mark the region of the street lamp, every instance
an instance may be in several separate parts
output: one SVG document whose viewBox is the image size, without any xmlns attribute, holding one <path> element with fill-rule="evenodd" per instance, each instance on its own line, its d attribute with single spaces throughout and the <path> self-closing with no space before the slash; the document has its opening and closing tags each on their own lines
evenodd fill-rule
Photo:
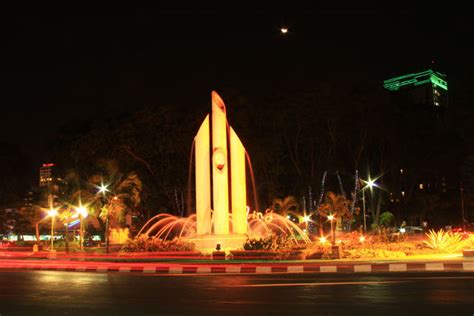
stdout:
<svg viewBox="0 0 474 316">
<path fill-rule="evenodd" d="M 364 232 L 368 231 L 367 230 L 366 223 L 366 217 L 365 198 L 365 190 L 366 188 L 370 188 L 371 191 L 374 186 L 377 186 L 374 180 L 369 178 L 367 181 L 363 180 L 362 181 L 366 183 L 366 186 L 362 188 L 363 200 L 363 208 Z"/>
<path fill-rule="evenodd" d="M 56 209 L 52 209 L 51 207 L 51 209 L 47 211 L 48 216 L 52 217 L 51 218 L 51 229 L 50 246 L 50 251 L 53 251 L 54 249 L 54 221 L 55 217 L 58 213 Z"/>
<path fill-rule="evenodd" d="M 84 231 L 83 222 L 83 218 L 87 217 L 88 213 L 86 208 L 82 206 L 81 206 L 77 208 L 76 207 L 76 212 L 77 212 L 80 218 L 80 250 L 83 251 L 84 249 L 83 245 L 84 237 Z"/>
<path fill-rule="evenodd" d="M 106 212 L 105 213 L 106 220 L 105 225 L 105 234 L 106 253 L 109 253 L 109 213 L 108 215 L 109 210 L 108 209 L 109 205 L 108 201 L 106 197 L 106 193 L 111 191 L 109 190 L 108 189 L 108 185 L 104 185 L 103 183 L 98 187 L 99 189 L 98 193 L 102 195 L 102 196 L 106 201 L 107 204 L 101 209 Z M 114 199 L 116 198 L 114 195 Z"/>
</svg>

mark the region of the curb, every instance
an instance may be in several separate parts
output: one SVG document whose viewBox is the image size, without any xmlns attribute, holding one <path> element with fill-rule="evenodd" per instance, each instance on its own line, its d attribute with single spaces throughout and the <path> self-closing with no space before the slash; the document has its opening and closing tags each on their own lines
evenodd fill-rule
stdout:
<svg viewBox="0 0 474 316">
<path fill-rule="evenodd" d="M 257 274 L 284 273 L 374 273 L 397 272 L 474 272 L 474 262 L 461 262 L 399 263 L 341 264 L 307 264 L 303 265 L 293 264 L 274 264 L 270 265 L 266 264 L 241 264 L 195 265 L 196 264 L 180 265 L 175 265 L 137 264 L 133 265 L 98 263 L 82 263 L 78 264 L 50 263 L 35 263 L 23 264 L 13 263 L 9 264 L 5 262 L 0 265 L 0 271 L 12 269 L 27 270 L 65 271 L 74 272 L 126 272 L 160 274 Z"/>
</svg>

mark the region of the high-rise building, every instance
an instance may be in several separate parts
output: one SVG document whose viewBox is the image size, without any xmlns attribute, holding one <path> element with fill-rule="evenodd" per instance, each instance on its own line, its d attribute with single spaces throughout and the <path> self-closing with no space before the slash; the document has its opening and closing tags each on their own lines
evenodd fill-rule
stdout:
<svg viewBox="0 0 474 316">
<path fill-rule="evenodd" d="M 53 170 L 54 164 L 52 163 L 46 163 L 48 164 L 43 164 L 41 168 L 40 166 L 39 186 L 42 187 L 48 186 L 53 180 Z"/>
<path fill-rule="evenodd" d="M 448 86 L 445 74 L 430 69 L 425 71 L 417 73 L 412 73 L 389 79 L 384 81 L 384 88 L 393 92 L 392 96 L 395 100 L 395 103 L 408 106 L 414 106 L 419 105 L 432 106 L 442 108 L 446 108 L 448 105 Z"/>
</svg>

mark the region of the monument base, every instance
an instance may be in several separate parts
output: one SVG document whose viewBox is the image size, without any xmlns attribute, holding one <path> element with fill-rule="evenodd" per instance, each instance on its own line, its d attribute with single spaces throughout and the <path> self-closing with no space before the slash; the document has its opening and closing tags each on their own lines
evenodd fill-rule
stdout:
<svg viewBox="0 0 474 316">
<path fill-rule="evenodd" d="M 198 250 L 202 252 L 212 252 L 217 250 L 222 251 L 234 250 L 239 249 L 243 249 L 244 244 L 247 239 L 247 235 L 232 234 L 227 235 L 197 235 L 187 238 L 189 242 L 193 242 Z M 219 244 L 220 249 L 217 249 Z"/>
</svg>

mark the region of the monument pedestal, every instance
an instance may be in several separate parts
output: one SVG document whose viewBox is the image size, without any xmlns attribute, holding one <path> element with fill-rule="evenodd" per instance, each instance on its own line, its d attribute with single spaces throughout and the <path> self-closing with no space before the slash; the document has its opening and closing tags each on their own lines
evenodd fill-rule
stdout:
<svg viewBox="0 0 474 316">
<path fill-rule="evenodd" d="M 227 235 L 196 235 L 192 237 L 189 237 L 189 241 L 195 243 L 196 249 L 202 252 L 212 252 L 217 250 L 216 248 L 219 243 L 220 247 L 220 251 L 232 250 L 239 249 L 243 249 L 244 244 L 247 239 L 247 235 L 233 234 Z"/>
</svg>

